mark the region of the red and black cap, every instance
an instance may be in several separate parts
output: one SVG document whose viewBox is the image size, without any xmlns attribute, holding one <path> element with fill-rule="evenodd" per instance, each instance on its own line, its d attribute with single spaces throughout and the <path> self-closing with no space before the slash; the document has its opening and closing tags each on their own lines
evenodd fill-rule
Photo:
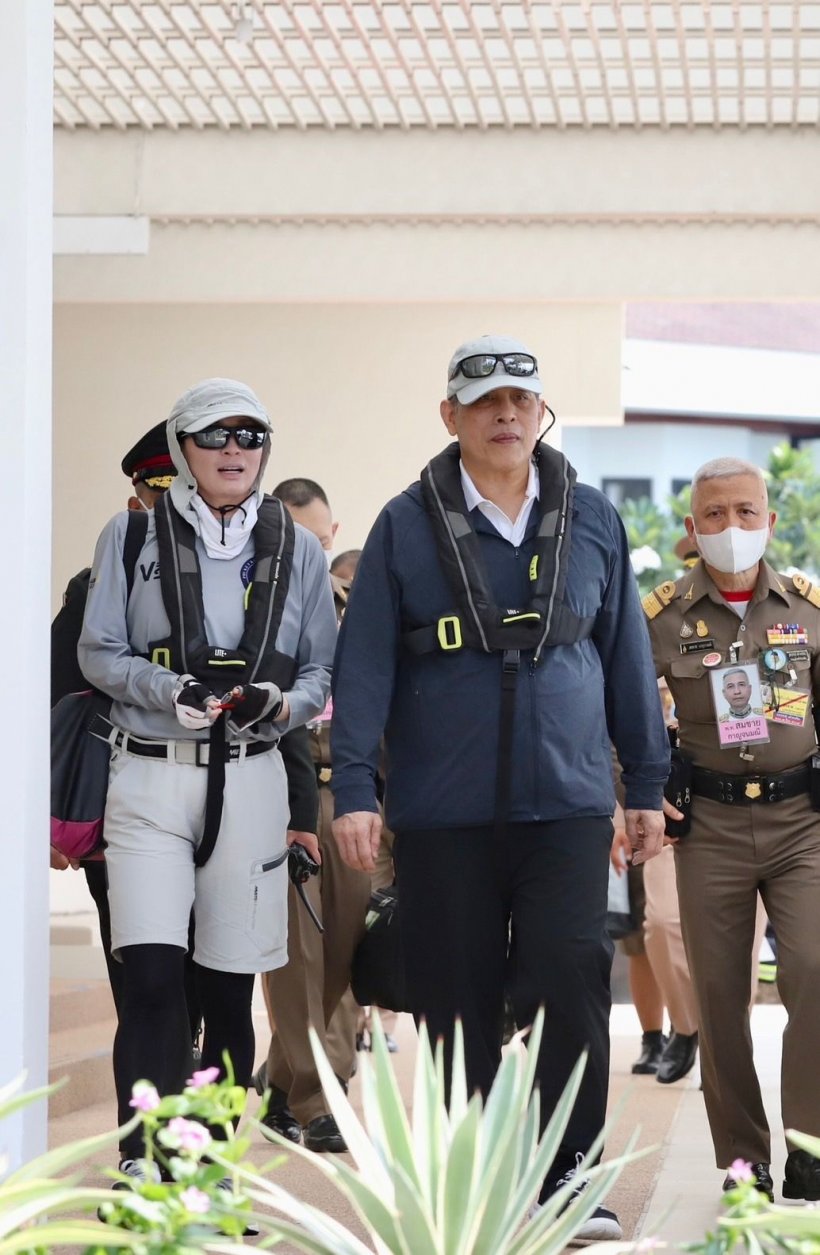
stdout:
<svg viewBox="0 0 820 1255">
<path fill-rule="evenodd" d="M 133 484 L 143 482 L 153 489 L 160 491 L 167 489 L 177 473 L 169 452 L 166 431 L 166 422 L 159 423 L 142 436 L 123 458 L 121 465 L 123 473 L 128 476 Z"/>
</svg>

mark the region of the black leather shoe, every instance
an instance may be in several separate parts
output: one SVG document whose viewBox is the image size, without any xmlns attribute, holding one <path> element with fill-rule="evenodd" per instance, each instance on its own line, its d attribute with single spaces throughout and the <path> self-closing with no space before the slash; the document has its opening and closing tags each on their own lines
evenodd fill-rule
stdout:
<svg viewBox="0 0 820 1255">
<path fill-rule="evenodd" d="M 679 1034 L 673 1029 L 662 1055 L 656 1076 L 658 1082 L 666 1084 L 674 1083 L 686 1075 L 694 1065 L 697 1053 L 698 1041 L 698 1036 L 697 1032 L 690 1035 Z"/>
<path fill-rule="evenodd" d="M 347 1151 L 347 1145 L 340 1132 L 334 1117 L 329 1114 L 316 1117 L 308 1122 L 304 1130 L 304 1144 L 307 1149 L 319 1153 L 342 1153 Z"/>
<path fill-rule="evenodd" d="M 302 1127 L 287 1104 L 287 1094 L 277 1087 L 273 1087 L 270 1094 L 268 1110 L 260 1122 L 266 1127 L 295 1143 L 300 1143 L 302 1135 Z"/>
<path fill-rule="evenodd" d="M 790 1152 L 786 1160 L 783 1193 L 784 1198 L 815 1202 L 820 1201 L 820 1160 L 803 1150 L 795 1150 Z"/>
<path fill-rule="evenodd" d="M 770 1202 L 774 1203 L 774 1189 L 769 1162 L 751 1163 L 750 1167 L 754 1178 L 754 1185 L 756 1190 L 768 1197 Z M 724 1193 L 736 1188 L 738 1183 L 731 1174 L 727 1174 L 722 1187 Z"/>
<path fill-rule="evenodd" d="M 653 1075 L 657 1073 L 667 1040 L 663 1033 L 658 1031 L 643 1032 L 641 1054 L 631 1068 L 632 1074 L 645 1075 Z"/>
</svg>

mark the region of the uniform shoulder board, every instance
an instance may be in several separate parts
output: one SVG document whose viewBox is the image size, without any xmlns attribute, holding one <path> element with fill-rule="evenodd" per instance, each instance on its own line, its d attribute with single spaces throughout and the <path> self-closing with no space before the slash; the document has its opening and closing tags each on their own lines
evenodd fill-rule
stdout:
<svg viewBox="0 0 820 1255">
<path fill-rule="evenodd" d="M 791 578 L 794 589 L 813 606 L 820 608 L 820 587 L 812 583 L 807 576 L 799 572 L 795 572 Z"/>
<path fill-rule="evenodd" d="M 659 585 L 642 599 L 642 605 L 647 618 L 654 619 L 671 601 L 674 597 L 676 592 L 676 582 L 669 580 Z"/>
</svg>

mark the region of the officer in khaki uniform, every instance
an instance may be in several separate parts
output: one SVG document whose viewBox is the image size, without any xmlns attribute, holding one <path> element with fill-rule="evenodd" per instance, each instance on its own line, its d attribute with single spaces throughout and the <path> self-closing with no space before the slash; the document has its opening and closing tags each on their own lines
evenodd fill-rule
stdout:
<svg viewBox="0 0 820 1255">
<path fill-rule="evenodd" d="M 309 743 L 319 788 L 318 838 L 322 859 L 320 875 L 305 882 L 304 891 L 325 929 L 321 935 L 291 886 L 288 919 L 288 962 L 283 968 L 266 973 L 268 998 L 276 1027 L 259 1083 L 273 1087 L 266 1123 L 295 1142 L 302 1136 L 306 1147 L 317 1152 L 343 1152 L 348 1148 L 327 1106 L 309 1040 L 308 1027 L 314 1027 L 333 1068 L 343 1083 L 349 1081 L 355 1059 L 356 1011 L 346 1006 L 340 1016 L 338 1007 L 349 985 L 353 953 L 363 934 L 371 889 L 369 876 L 346 866 L 331 835 L 332 809 L 330 751 L 330 721 L 332 709 L 330 701 L 321 716 L 308 724 Z M 314 533 L 329 553 L 335 529 L 327 501 L 321 489 L 312 480 L 285 480 L 273 491 L 284 503 L 296 522 Z M 341 620 L 351 585 L 330 574 L 337 616 Z M 342 1031 L 328 1039 L 330 1020 Z"/>
<path fill-rule="evenodd" d="M 820 816 L 812 807 L 812 757 L 817 748 L 812 709 L 820 694 L 820 588 L 801 575 L 780 576 L 762 558 L 775 521 L 760 470 L 751 464 L 726 458 L 708 463 L 695 473 L 687 531 L 697 544 L 702 559 L 680 579 L 662 584 L 644 599 L 658 675 L 665 676 L 675 702 L 681 752 L 692 764 L 691 830 L 674 848 L 684 940 L 699 1007 L 703 1089 L 718 1167 L 726 1168 L 739 1158 L 751 1162 L 759 1190 L 772 1196 L 770 1135 L 752 1055 L 748 999 L 757 896 L 759 892 L 778 938 L 778 987 L 790 1020 L 782 1044 L 782 1111 L 784 1127 L 820 1135 L 820 1086 L 816 1065 L 820 1017 Z M 788 1154 L 782 1193 L 789 1198 L 820 1200 L 820 1161 L 797 1149 Z M 744 667 L 765 714 L 723 721 L 727 698 L 721 696 L 726 671 Z"/>
</svg>

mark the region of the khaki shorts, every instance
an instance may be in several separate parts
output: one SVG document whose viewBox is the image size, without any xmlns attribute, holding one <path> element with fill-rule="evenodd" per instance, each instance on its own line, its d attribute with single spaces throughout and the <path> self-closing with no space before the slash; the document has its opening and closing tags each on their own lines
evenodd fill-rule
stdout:
<svg viewBox="0 0 820 1255">
<path fill-rule="evenodd" d="M 273 970 L 287 962 L 287 892 L 288 882 L 286 830 L 289 819 L 286 775 L 278 749 L 227 764 L 222 821 L 214 851 L 203 868 L 194 868 L 194 857 L 204 822 L 207 768 L 133 756 L 116 750 L 112 757 L 104 828 L 114 958 L 122 947 L 144 944 L 165 944 L 187 949 L 190 911 L 195 913 L 195 961 L 205 967 L 221 971 L 251 973 Z"/>
</svg>

